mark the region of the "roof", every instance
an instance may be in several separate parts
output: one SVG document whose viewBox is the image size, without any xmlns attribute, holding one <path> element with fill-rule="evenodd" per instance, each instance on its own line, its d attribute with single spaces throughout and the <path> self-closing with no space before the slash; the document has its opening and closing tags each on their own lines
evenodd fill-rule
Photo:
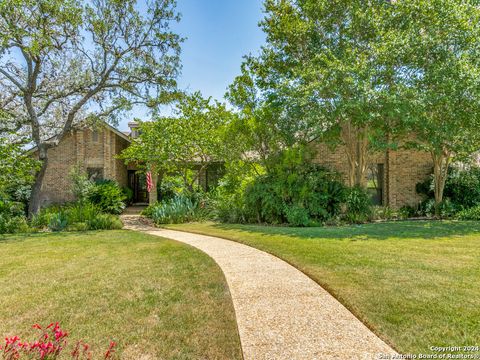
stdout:
<svg viewBox="0 0 480 360">
<path fill-rule="evenodd" d="M 117 129 L 113 126 L 104 121 L 102 121 L 104 127 L 108 129 L 123 139 L 131 143 L 132 141 L 131 137 L 128 134 L 124 133 Z M 37 151 L 37 146 L 33 146 L 32 148 L 27 150 L 26 153 L 33 153 L 33 152 Z M 51 138 L 46 141 L 53 139 L 54 137 Z"/>
<path fill-rule="evenodd" d="M 126 134 L 120 131 L 111 125 L 106 122 L 103 122 L 105 126 L 106 127 L 117 135 L 129 142 L 132 142 L 132 139 Z"/>
</svg>

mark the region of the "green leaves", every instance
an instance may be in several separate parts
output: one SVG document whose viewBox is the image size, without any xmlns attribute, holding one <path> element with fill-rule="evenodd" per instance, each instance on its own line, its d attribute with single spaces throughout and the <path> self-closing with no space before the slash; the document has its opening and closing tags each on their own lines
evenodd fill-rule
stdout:
<svg viewBox="0 0 480 360">
<path fill-rule="evenodd" d="M 44 56 L 53 49 L 58 47 L 69 38 L 74 38 L 80 35 L 79 29 L 83 22 L 82 9 L 81 5 L 76 1 L 71 0 L 61 1 L 55 0 L 49 1 L 43 0 L 39 1 L 25 0 L 20 0 L 8 1 L 2 0 L 0 3 L 0 38 L 5 49 L 17 47 L 28 54 L 32 58 L 40 56 Z"/>
<path fill-rule="evenodd" d="M 141 133 L 134 143 L 122 153 L 122 158 L 128 161 L 136 161 L 142 163 L 147 167 L 155 166 L 156 171 L 165 172 L 179 171 L 184 174 L 187 182 L 186 169 L 196 166 L 203 168 L 210 162 L 224 160 L 229 151 L 225 135 L 227 127 L 232 122 L 234 115 L 226 109 L 224 105 L 202 97 L 200 92 L 185 96 L 179 101 L 173 117 L 156 117 L 154 121 L 141 123 Z M 192 184 L 197 178 L 187 180 Z"/>
<path fill-rule="evenodd" d="M 23 151 L 21 144 L 13 143 L 6 138 L 0 137 L 0 194 L 5 193 L 14 193 L 15 191 L 23 186 L 30 186 L 34 178 L 33 174 L 39 165 L 37 161 Z"/>
</svg>

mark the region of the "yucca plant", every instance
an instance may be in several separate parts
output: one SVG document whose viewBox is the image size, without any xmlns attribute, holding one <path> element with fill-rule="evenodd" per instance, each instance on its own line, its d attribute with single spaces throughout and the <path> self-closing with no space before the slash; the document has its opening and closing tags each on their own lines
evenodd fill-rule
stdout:
<svg viewBox="0 0 480 360">
<path fill-rule="evenodd" d="M 178 196 L 165 202 L 158 203 L 152 206 L 147 212 L 154 222 L 158 224 L 179 223 L 187 222 L 195 220 L 198 208 L 198 204 L 192 201 L 190 198 L 182 196 Z"/>
</svg>

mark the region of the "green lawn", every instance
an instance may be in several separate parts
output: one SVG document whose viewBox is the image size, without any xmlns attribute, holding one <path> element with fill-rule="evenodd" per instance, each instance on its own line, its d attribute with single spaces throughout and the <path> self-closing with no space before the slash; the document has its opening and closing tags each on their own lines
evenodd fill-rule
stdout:
<svg viewBox="0 0 480 360">
<path fill-rule="evenodd" d="M 191 247 L 172 241 L 129 231 L 108 231 L 102 232 L 48 234 L 0 237 L 0 338 L 9 335 L 25 336 L 32 333 L 31 325 L 35 323 L 47 324 L 58 321 L 70 334 L 70 341 L 83 339 L 96 350 L 104 352 L 111 339 L 119 343 L 119 354 L 122 359 L 242 359 L 240 345 L 231 298 L 222 272 L 212 259 Z"/>
<path fill-rule="evenodd" d="M 380 336 L 402 353 L 428 353 L 431 345 L 480 345 L 480 222 L 399 222 L 327 228 L 296 228 L 216 224 L 212 223 L 173 225 L 168 228 L 213 235 L 241 242 L 276 255 L 303 271 L 329 291 Z"/>
</svg>

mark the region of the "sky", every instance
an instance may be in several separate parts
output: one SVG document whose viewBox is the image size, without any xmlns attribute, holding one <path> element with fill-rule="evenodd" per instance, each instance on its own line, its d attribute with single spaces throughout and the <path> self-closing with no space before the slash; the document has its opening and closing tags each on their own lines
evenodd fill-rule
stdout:
<svg viewBox="0 0 480 360">
<path fill-rule="evenodd" d="M 178 0 L 177 10 L 182 14 L 181 22 L 172 26 L 173 30 L 186 39 L 182 44 L 182 73 L 179 79 L 179 88 L 191 92 L 199 90 L 206 97 L 211 96 L 216 99 L 222 100 L 228 86 L 240 72 L 240 67 L 243 56 L 251 53 L 256 55 L 265 40 L 265 36 L 257 24 L 263 18 L 262 7 L 262 0 Z M 142 118 L 146 116 L 142 109 L 136 109 L 131 116 Z M 124 131 L 128 129 L 127 122 L 132 119 L 123 119 L 119 125 L 120 130 Z"/>
</svg>

